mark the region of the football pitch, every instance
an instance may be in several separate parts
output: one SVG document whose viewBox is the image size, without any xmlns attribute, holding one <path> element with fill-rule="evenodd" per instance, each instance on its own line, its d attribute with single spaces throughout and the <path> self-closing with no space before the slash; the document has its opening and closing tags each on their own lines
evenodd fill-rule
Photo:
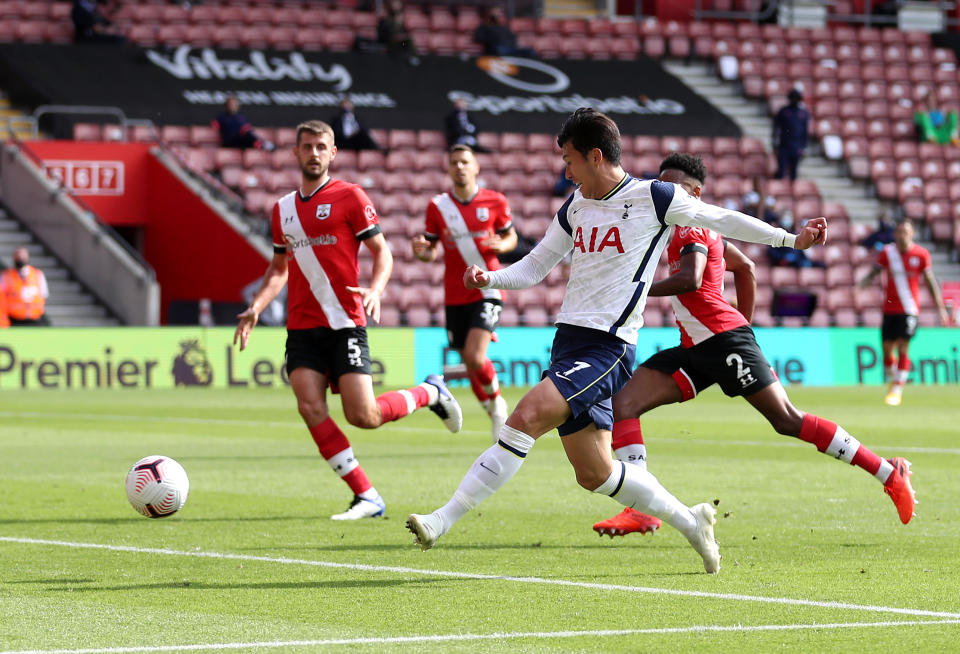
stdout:
<svg viewBox="0 0 960 654">
<path fill-rule="evenodd" d="M 828 458 L 809 445 L 778 435 L 745 402 L 711 391 L 689 403 L 658 409 L 643 419 L 651 471 L 685 503 L 717 502 L 722 571 L 705 575 L 700 558 L 680 534 L 666 525 L 654 535 L 600 539 L 590 526 L 622 510 L 617 502 L 579 489 L 556 436 L 542 437 L 515 479 L 446 534 L 435 549 L 422 553 L 403 526 L 407 513 L 430 511 L 446 501 L 478 453 L 489 445 L 489 420 L 466 388 L 455 389 L 465 411 L 465 432 L 452 436 L 429 411 L 370 432 L 345 426 L 336 398 L 334 414 L 353 443 L 355 453 L 387 503 L 387 518 L 345 523 L 328 519 L 348 506 L 351 493 L 324 463 L 300 420 L 290 390 L 58 391 L 0 392 L 0 653 L 243 652 L 768 652 L 957 651 L 960 646 L 960 405 L 957 387 L 907 387 L 902 407 L 885 407 L 881 387 L 788 389 L 796 406 L 836 421 L 882 456 L 903 455 L 913 462 L 918 515 L 905 527 L 877 481 L 861 470 Z M 147 454 L 167 454 L 182 463 L 191 478 L 190 496 L 184 509 L 168 519 L 146 520 L 128 505 L 122 484 L 129 466 Z M 523 389 L 505 390 L 512 407 Z"/>
</svg>

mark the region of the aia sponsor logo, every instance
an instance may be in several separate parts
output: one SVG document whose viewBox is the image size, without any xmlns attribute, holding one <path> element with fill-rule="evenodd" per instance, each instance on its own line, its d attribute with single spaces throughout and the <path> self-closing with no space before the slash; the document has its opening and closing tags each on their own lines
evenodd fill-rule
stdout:
<svg viewBox="0 0 960 654">
<path fill-rule="evenodd" d="M 594 252 L 600 253 L 608 248 L 615 251 L 620 254 L 624 253 L 620 232 L 617 226 L 609 227 L 601 236 L 601 228 L 596 226 L 590 229 L 589 233 L 585 234 L 582 227 L 578 226 L 574 233 L 574 240 L 573 247 L 583 253 Z"/>
</svg>

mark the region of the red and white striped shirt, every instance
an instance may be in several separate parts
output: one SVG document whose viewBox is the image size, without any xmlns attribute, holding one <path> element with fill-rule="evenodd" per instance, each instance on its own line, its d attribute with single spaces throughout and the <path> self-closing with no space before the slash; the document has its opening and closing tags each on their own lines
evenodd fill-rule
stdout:
<svg viewBox="0 0 960 654">
<path fill-rule="evenodd" d="M 698 290 L 670 297 L 681 335 L 681 347 L 691 347 L 717 334 L 749 324 L 743 315 L 728 303 L 723 294 L 723 280 L 725 271 L 724 244 L 721 235 L 711 230 L 699 227 L 683 227 L 677 226 L 667 249 L 670 276 L 679 272 L 681 256 L 693 252 L 700 252 L 708 257 L 701 284 Z"/>
<path fill-rule="evenodd" d="M 360 186 L 332 178 L 306 199 L 296 190 L 280 198 L 273 210 L 271 224 L 274 252 L 287 252 L 289 265 L 288 286 L 288 329 L 307 329 L 318 327 L 341 329 L 367 325 L 361 297 L 348 291 L 346 286 L 358 286 L 358 253 L 360 242 L 380 232 L 378 215 L 371 201 Z"/>
<path fill-rule="evenodd" d="M 496 234 L 503 234 L 512 227 L 512 218 L 506 198 L 498 192 L 482 187 L 468 203 L 462 203 L 451 193 L 442 193 L 434 197 L 427 207 L 425 225 L 425 237 L 432 241 L 440 239 L 444 248 L 445 276 L 445 304 L 449 306 L 468 304 L 487 299 L 503 299 L 503 293 L 497 289 L 466 289 L 463 283 L 463 272 L 469 265 L 476 265 L 487 271 L 498 270 L 500 265 L 496 252 L 481 243 Z"/>
<path fill-rule="evenodd" d="M 931 265 L 931 254 L 923 247 L 915 243 L 905 252 L 901 252 L 893 242 L 885 246 L 878 255 L 877 264 L 885 269 L 887 274 L 886 296 L 883 308 L 883 314 L 902 314 L 915 316 L 919 314 L 919 278 Z"/>
</svg>

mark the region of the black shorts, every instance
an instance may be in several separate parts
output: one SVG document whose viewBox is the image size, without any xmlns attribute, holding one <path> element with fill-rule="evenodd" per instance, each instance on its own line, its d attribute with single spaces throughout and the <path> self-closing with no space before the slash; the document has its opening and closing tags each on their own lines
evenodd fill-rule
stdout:
<svg viewBox="0 0 960 654">
<path fill-rule="evenodd" d="M 884 314 L 883 317 L 881 331 L 881 337 L 882 341 L 910 340 L 915 335 L 918 321 L 917 316 L 905 314 Z"/>
<path fill-rule="evenodd" d="M 335 330 L 327 327 L 319 327 L 310 329 L 289 329 L 286 344 L 286 359 L 285 364 L 288 376 L 295 368 L 305 367 L 326 375 L 329 381 L 335 383 L 341 375 L 349 373 L 371 374 L 371 364 L 366 329 L 362 327 L 358 327 Z"/>
<path fill-rule="evenodd" d="M 449 344 L 452 349 L 461 350 L 465 347 L 467 334 L 471 328 L 479 328 L 490 332 L 494 332 L 499 323 L 502 304 L 501 300 L 486 299 L 473 303 L 461 305 L 447 305 L 445 309 L 446 327 Z"/>
<path fill-rule="evenodd" d="M 754 333 L 748 325 L 738 328 L 717 334 L 690 348 L 676 347 L 658 352 L 642 363 L 641 366 L 671 375 L 677 383 L 684 395 L 684 401 L 691 399 L 714 383 L 718 384 L 727 396 L 748 396 L 761 390 L 777 381 L 775 374 L 757 344 Z"/>
</svg>

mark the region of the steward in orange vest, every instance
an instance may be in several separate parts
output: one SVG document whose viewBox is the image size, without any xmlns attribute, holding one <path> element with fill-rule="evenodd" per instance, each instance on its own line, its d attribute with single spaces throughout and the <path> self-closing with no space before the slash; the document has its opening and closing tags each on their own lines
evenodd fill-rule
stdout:
<svg viewBox="0 0 960 654">
<path fill-rule="evenodd" d="M 6 302 L 6 313 L 12 325 L 45 325 L 49 324 L 44 315 L 45 307 L 45 299 L 48 293 L 45 277 L 41 271 L 28 264 L 29 256 L 25 248 L 19 248 L 14 255 L 15 267 L 5 270 L 0 278 L 0 283 Z"/>
</svg>

